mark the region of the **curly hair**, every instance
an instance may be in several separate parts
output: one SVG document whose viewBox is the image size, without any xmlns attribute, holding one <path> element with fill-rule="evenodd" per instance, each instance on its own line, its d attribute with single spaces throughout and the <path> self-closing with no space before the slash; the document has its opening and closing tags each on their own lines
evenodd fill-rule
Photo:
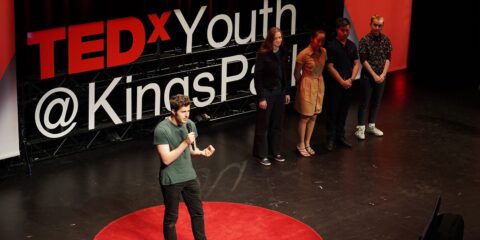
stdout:
<svg viewBox="0 0 480 240">
<path fill-rule="evenodd" d="M 191 101 L 189 97 L 181 94 L 177 94 L 177 95 L 172 96 L 169 101 L 171 106 L 171 109 L 177 111 L 181 108 L 187 106 L 191 105 Z"/>
</svg>

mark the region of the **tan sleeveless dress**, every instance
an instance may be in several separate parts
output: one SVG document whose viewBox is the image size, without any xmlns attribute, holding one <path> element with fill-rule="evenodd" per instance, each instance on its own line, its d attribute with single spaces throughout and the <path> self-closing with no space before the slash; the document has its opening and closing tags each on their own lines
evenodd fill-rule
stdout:
<svg viewBox="0 0 480 240">
<path fill-rule="evenodd" d="M 325 64 L 327 55 L 326 50 L 322 47 L 321 54 L 316 52 L 309 46 L 300 52 L 297 57 L 296 62 L 302 65 L 302 72 L 301 79 L 297 83 L 297 89 L 295 101 L 295 108 L 301 115 L 310 116 L 321 113 L 322 109 L 325 87 L 322 74 Z"/>
</svg>

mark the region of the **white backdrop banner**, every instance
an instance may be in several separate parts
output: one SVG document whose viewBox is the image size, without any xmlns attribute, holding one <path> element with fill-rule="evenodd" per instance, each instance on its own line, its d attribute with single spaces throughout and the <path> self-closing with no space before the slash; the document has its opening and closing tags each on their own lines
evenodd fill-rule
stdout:
<svg viewBox="0 0 480 240">
<path fill-rule="evenodd" d="M 0 2 L 0 36 L 2 36 L 0 39 L 0 160 L 12 157 L 19 156 L 18 117 L 17 96 L 16 79 L 15 42 L 14 19 L 14 0 L 6 0 Z"/>
</svg>

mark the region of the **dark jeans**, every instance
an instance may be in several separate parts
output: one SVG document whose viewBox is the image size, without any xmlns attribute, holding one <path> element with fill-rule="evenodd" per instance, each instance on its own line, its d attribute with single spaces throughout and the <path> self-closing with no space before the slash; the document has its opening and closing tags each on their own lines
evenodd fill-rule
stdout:
<svg viewBox="0 0 480 240">
<path fill-rule="evenodd" d="M 352 93 L 351 89 L 345 89 L 336 82 L 332 82 L 327 85 L 325 90 L 326 96 L 326 100 L 325 104 L 326 108 L 326 117 L 327 139 L 328 141 L 332 141 L 336 139 L 340 139 L 345 137 L 345 125 L 352 97 Z"/>
<path fill-rule="evenodd" d="M 258 108 L 258 102 L 257 105 L 257 112 L 255 133 L 253 147 L 253 155 L 260 158 L 266 157 L 270 154 L 280 154 L 282 135 L 282 131 L 285 112 L 285 94 L 280 89 L 270 90 L 264 89 L 264 95 L 267 102 L 267 106 L 266 110 Z"/>
<path fill-rule="evenodd" d="M 365 110 L 368 108 L 369 115 L 368 116 L 368 123 L 375 123 L 375 122 L 379 109 L 385 86 L 385 81 L 379 84 L 374 81 L 371 77 L 363 77 L 360 81 L 362 95 L 361 96 L 361 100 L 358 109 L 358 125 L 366 125 L 365 119 L 366 120 Z"/>
<path fill-rule="evenodd" d="M 193 234 L 195 240 L 206 240 L 204 221 L 204 214 L 200 194 L 200 187 L 197 179 L 170 185 L 161 185 L 162 193 L 164 200 L 165 208 L 165 212 L 163 224 L 163 232 L 165 240 L 175 240 L 177 239 L 175 226 L 178 218 L 178 211 L 181 194 L 190 214 Z"/>
</svg>

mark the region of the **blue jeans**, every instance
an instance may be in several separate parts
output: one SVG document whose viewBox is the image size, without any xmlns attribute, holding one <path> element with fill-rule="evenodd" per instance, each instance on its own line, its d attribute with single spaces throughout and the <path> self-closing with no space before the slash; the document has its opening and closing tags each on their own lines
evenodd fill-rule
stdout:
<svg viewBox="0 0 480 240">
<path fill-rule="evenodd" d="M 180 196 L 181 194 L 190 214 L 193 234 L 195 240 L 206 240 L 204 221 L 204 215 L 200 193 L 200 187 L 198 181 L 195 179 L 190 181 L 169 185 L 161 185 L 162 193 L 164 199 L 165 211 L 163 225 L 163 232 L 165 240 L 175 240 L 177 239 L 175 226 L 178 218 L 178 209 L 180 201 Z"/>
</svg>

